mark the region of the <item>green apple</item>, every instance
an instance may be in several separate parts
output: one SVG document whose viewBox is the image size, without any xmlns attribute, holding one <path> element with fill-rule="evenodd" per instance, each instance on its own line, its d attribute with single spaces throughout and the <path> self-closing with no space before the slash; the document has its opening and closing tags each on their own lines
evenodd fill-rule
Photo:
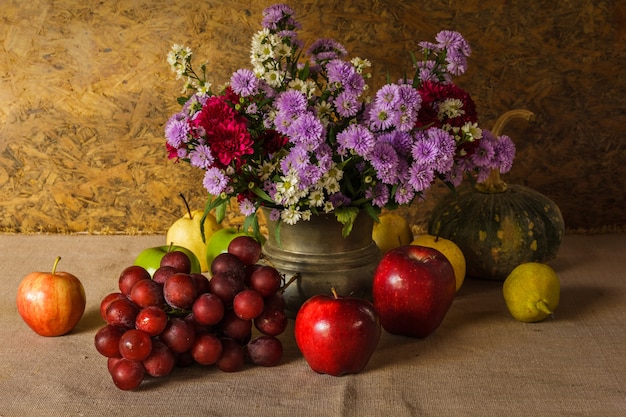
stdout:
<svg viewBox="0 0 626 417">
<path fill-rule="evenodd" d="M 190 258 L 191 264 L 191 273 L 200 273 L 201 269 L 199 260 L 195 254 L 190 250 L 181 246 L 171 245 L 164 245 L 145 249 L 138 255 L 134 262 L 134 265 L 138 265 L 144 267 L 149 273 L 152 276 L 156 270 L 160 267 L 161 260 L 165 254 L 171 251 L 182 251 Z"/>
<path fill-rule="evenodd" d="M 254 237 L 254 233 L 246 233 L 234 227 L 227 227 L 216 231 L 207 242 L 206 260 L 210 272 L 210 266 L 217 255 L 227 252 L 229 244 L 236 236 L 246 236 L 246 235 Z M 261 243 L 263 244 L 265 240 L 264 236 L 261 236 Z"/>
<path fill-rule="evenodd" d="M 188 210 L 186 214 L 174 222 L 167 231 L 166 239 L 166 243 L 184 247 L 193 252 L 199 260 L 202 272 L 207 272 L 208 268 L 206 251 L 207 247 L 206 243 L 214 233 L 222 228 L 213 215 L 208 213 L 204 223 L 204 229 L 205 241 L 203 241 L 200 222 L 204 213 L 202 210 Z"/>
</svg>

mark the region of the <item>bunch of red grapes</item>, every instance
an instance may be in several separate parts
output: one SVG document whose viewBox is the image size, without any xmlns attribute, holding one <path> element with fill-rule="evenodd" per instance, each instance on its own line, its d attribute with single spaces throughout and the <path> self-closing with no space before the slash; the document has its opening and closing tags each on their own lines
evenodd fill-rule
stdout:
<svg viewBox="0 0 626 417">
<path fill-rule="evenodd" d="M 274 267 L 261 263 L 261 244 L 250 236 L 239 236 L 232 240 L 226 253 L 219 254 L 211 264 L 211 280 L 202 274 L 190 273 L 191 265 L 188 255 L 179 251 L 168 252 L 164 255 L 158 268 L 152 276 L 141 266 L 129 266 L 119 276 L 119 291 L 108 295 L 101 301 L 100 312 L 107 324 L 96 332 L 95 346 L 99 353 L 108 358 L 108 369 L 115 385 L 122 390 L 134 390 L 147 377 L 162 377 L 171 373 L 176 366 L 182 367 L 194 364 L 213 365 L 225 372 L 240 372 L 247 363 L 268 367 L 279 365 L 283 354 L 283 345 L 277 337 L 284 332 L 288 324 L 282 292 L 284 278 Z M 253 326 L 261 333 L 253 338 Z"/>
</svg>

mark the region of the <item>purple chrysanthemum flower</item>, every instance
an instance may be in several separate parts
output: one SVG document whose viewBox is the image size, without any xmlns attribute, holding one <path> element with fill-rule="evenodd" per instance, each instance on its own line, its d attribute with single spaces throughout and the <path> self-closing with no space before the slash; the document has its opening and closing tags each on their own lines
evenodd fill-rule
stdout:
<svg viewBox="0 0 626 417">
<path fill-rule="evenodd" d="M 373 205 L 377 207 L 384 207 L 389 201 L 389 191 L 388 187 L 381 183 L 377 183 L 372 187 L 368 188 L 365 193 L 365 197 L 371 200 Z"/>
<path fill-rule="evenodd" d="M 305 112 L 308 104 L 306 96 L 303 92 L 296 90 L 291 90 L 291 89 L 279 94 L 274 101 L 274 105 L 278 113 L 282 113 L 282 116 L 288 118 L 294 118 Z"/>
<path fill-rule="evenodd" d="M 241 213 L 245 216 L 248 216 L 253 214 L 256 212 L 256 208 L 253 203 L 253 202 L 246 198 L 243 198 L 239 203 L 239 209 Z"/>
<path fill-rule="evenodd" d="M 355 71 L 353 66 L 348 62 L 338 59 L 333 59 L 326 64 L 326 69 L 328 80 L 329 88 L 332 90 L 339 88 L 346 84 L 349 78 Z"/>
<path fill-rule="evenodd" d="M 212 154 L 209 146 L 205 145 L 197 145 L 195 149 L 190 152 L 189 156 L 191 165 L 203 169 L 207 169 L 212 166 L 214 162 L 214 158 Z"/>
<path fill-rule="evenodd" d="M 429 141 L 433 141 L 439 151 L 433 164 L 433 167 L 437 172 L 442 173 L 449 171 L 454 163 L 454 158 L 456 151 L 456 143 L 453 136 L 448 132 L 439 128 L 430 128 L 425 131 L 425 133 Z"/>
<path fill-rule="evenodd" d="M 172 116 L 168 121 L 165 126 L 165 136 L 168 144 L 173 147 L 176 148 L 180 147 L 183 143 L 187 142 L 187 136 L 190 131 L 190 126 L 187 117 L 183 114 L 179 113 Z"/>
<path fill-rule="evenodd" d="M 328 199 L 332 204 L 334 208 L 350 205 L 351 201 L 351 199 L 346 196 L 342 193 L 340 192 L 339 192 L 331 194 L 328 198 Z"/>
<path fill-rule="evenodd" d="M 276 4 L 266 8 L 263 12 L 262 26 L 268 29 L 275 30 L 281 27 L 293 29 L 294 28 L 300 28 L 300 24 L 293 18 L 295 12 L 292 8 L 285 4 Z"/>
<path fill-rule="evenodd" d="M 208 169 L 205 174 L 203 181 L 203 185 L 210 195 L 219 196 L 226 188 L 228 184 L 229 179 L 221 169 L 214 167 Z"/>
<path fill-rule="evenodd" d="M 420 131 L 415 134 L 416 138 L 411 149 L 411 154 L 414 160 L 421 165 L 430 165 L 434 163 L 439 154 L 438 144 L 435 140 L 431 140 L 424 132 Z"/>
<path fill-rule="evenodd" d="M 301 146 L 295 146 L 290 149 L 288 154 L 281 160 L 280 165 L 281 170 L 285 173 L 293 171 L 300 172 L 308 166 L 309 162 L 308 152 L 305 147 Z"/>
<path fill-rule="evenodd" d="M 410 203 L 414 198 L 416 193 L 411 185 L 406 182 L 402 182 L 396 189 L 394 196 L 394 200 L 399 204 L 402 205 Z"/>
<path fill-rule="evenodd" d="M 378 108 L 385 109 L 395 109 L 400 98 L 397 84 L 386 84 L 377 91 L 375 98 L 375 102 Z"/>
<path fill-rule="evenodd" d="M 377 142 L 368 158 L 372 166 L 375 170 L 379 179 L 386 184 L 395 184 L 398 174 L 398 156 L 392 145 L 386 142 Z"/>
<path fill-rule="evenodd" d="M 462 54 L 466 57 L 470 56 L 471 52 L 471 48 L 464 38 L 460 33 L 455 31 L 443 30 L 438 33 L 435 37 L 435 39 L 438 43 L 437 47 L 450 51 L 454 51 L 454 53 Z"/>
<path fill-rule="evenodd" d="M 251 96 L 257 94 L 258 90 L 258 79 L 255 74 L 251 70 L 247 69 L 239 69 L 232 75 L 230 83 L 231 87 L 235 93 L 242 97 L 246 97 Z"/>
<path fill-rule="evenodd" d="M 499 139 L 495 147 L 497 158 L 495 165 L 491 168 L 499 168 L 500 173 L 505 173 L 509 171 L 512 167 L 515 155 L 515 144 L 509 136 L 503 135 L 499 137 Z"/>
<path fill-rule="evenodd" d="M 344 46 L 338 42 L 332 39 L 320 38 L 313 42 L 307 50 L 306 52 L 310 57 L 311 63 L 314 65 L 320 65 L 330 60 L 343 57 L 347 55 L 347 52 Z"/>
<path fill-rule="evenodd" d="M 489 138 L 484 138 L 488 140 L 481 140 L 478 145 L 471 157 L 473 164 L 478 167 L 482 167 L 491 168 L 492 162 L 494 158 L 495 154 L 495 150 L 494 146 L 496 140 L 489 140 Z M 494 135 L 489 134 L 490 137 Z"/>
<path fill-rule="evenodd" d="M 371 131 L 364 126 L 357 124 L 353 124 L 337 135 L 337 141 L 339 145 L 338 150 L 340 153 L 344 154 L 346 150 L 351 150 L 360 156 L 366 156 L 372 151 L 375 141 L 374 136 Z"/>
<path fill-rule="evenodd" d="M 335 107 L 338 114 L 342 117 L 348 118 L 351 117 L 356 116 L 360 108 L 360 104 L 357 97 L 349 92 L 345 91 L 336 96 L 333 102 Z"/>
<path fill-rule="evenodd" d="M 281 214 L 280 210 L 276 209 L 272 209 L 270 212 L 270 213 L 269 217 L 271 221 L 276 221 L 280 220 L 280 216 Z"/>
<path fill-rule="evenodd" d="M 409 169 L 409 177 L 408 181 L 409 185 L 413 188 L 416 193 L 419 193 L 429 188 L 435 177 L 434 171 L 421 165 L 418 163 L 413 163 Z"/>
<path fill-rule="evenodd" d="M 288 134 L 290 137 L 292 142 L 303 146 L 306 150 L 311 151 L 315 150 L 324 139 L 325 129 L 321 121 L 310 112 L 307 112 L 302 114 L 294 120 L 288 130 Z"/>
</svg>

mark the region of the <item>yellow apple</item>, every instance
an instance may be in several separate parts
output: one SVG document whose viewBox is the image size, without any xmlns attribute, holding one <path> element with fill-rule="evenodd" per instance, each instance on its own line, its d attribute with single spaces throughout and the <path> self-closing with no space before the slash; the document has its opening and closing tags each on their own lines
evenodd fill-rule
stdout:
<svg viewBox="0 0 626 417">
<path fill-rule="evenodd" d="M 374 241 L 383 254 L 392 249 L 401 246 L 410 244 L 413 239 L 412 229 L 405 218 L 398 214 L 393 212 L 385 212 L 379 216 L 379 222 L 375 222 L 373 228 L 372 237 Z"/>
<path fill-rule="evenodd" d="M 458 291 L 462 285 L 466 274 L 466 261 L 462 251 L 455 243 L 447 239 L 427 234 L 419 235 L 410 243 L 413 245 L 424 246 L 434 248 L 443 254 L 449 261 L 452 264 L 456 281 L 456 291 Z"/>
<path fill-rule="evenodd" d="M 195 254 L 200 262 L 201 272 L 208 272 L 208 265 L 206 259 L 206 253 L 207 243 L 216 231 L 222 229 L 222 227 L 213 215 L 209 213 L 206 218 L 204 224 L 204 228 L 205 242 L 202 238 L 200 222 L 204 213 L 203 210 L 188 211 L 184 216 L 173 223 L 167 231 L 166 240 L 167 245 L 172 244 L 186 248 Z"/>
</svg>

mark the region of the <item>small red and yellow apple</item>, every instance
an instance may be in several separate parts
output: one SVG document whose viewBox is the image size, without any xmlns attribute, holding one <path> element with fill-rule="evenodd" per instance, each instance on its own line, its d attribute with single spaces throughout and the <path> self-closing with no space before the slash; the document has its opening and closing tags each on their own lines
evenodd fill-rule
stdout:
<svg viewBox="0 0 626 417">
<path fill-rule="evenodd" d="M 187 210 L 185 215 L 174 222 L 169 228 L 166 234 L 166 243 L 184 247 L 188 249 L 195 254 L 200 263 L 201 272 L 206 272 L 210 269 L 207 263 L 207 242 L 216 231 L 222 229 L 222 225 L 218 223 L 215 217 L 211 213 L 207 213 L 203 227 L 201 221 L 204 214 L 203 210 L 191 210 L 185 198 L 181 195 Z M 204 239 L 203 241 L 202 230 L 204 230 Z"/>
<path fill-rule="evenodd" d="M 456 281 L 452 265 L 442 253 L 433 248 L 414 245 L 406 245 L 391 250 L 383 256 L 374 274 L 372 294 L 374 305 L 380 317 L 382 327 L 391 334 L 422 338 L 428 336 L 441 324 L 453 301 L 456 290 Z"/>
<path fill-rule="evenodd" d="M 319 294 L 308 299 L 301 307 L 296 315 L 294 332 L 297 345 L 311 369 L 317 372 L 334 376 L 358 373 L 364 369 L 378 345 L 381 334 L 381 327 L 378 314 L 371 302 L 363 299 L 338 296 L 333 288 L 333 295 Z"/>
<path fill-rule="evenodd" d="M 17 297 L 17 306 L 19 314 L 28 326 L 39 335 L 46 336 L 61 336 L 71 331 L 80 320 L 84 312 L 86 304 L 86 295 L 83 285 L 77 277 L 67 272 L 57 272 L 56 268 L 61 258 L 57 257 L 50 272 L 32 272 L 24 277 L 18 288 Z"/>
</svg>

